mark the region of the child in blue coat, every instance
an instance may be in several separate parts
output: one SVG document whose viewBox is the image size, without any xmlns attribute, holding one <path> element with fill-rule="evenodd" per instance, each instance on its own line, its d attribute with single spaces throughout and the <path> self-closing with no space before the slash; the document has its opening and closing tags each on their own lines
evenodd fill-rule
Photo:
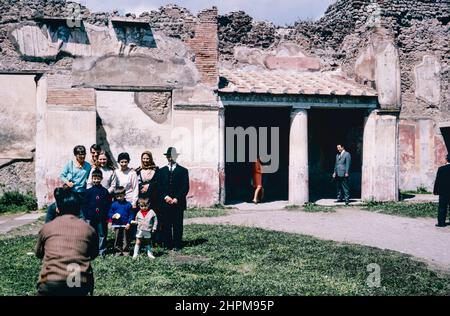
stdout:
<svg viewBox="0 0 450 316">
<path fill-rule="evenodd" d="M 108 217 L 112 220 L 112 227 L 115 231 L 115 235 L 114 248 L 116 252 L 116 255 L 120 255 L 129 256 L 129 243 L 130 241 L 128 232 L 130 228 L 130 224 L 133 218 L 132 206 L 130 202 L 126 201 L 125 196 L 125 189 L 123 186 L 119 186 L 114 190 L 115 196 L 115 202 L 113 202 L 109 211 Z"/>
<path fill-rule="evenodd" d="M 110 195 L 107 189 L 102 186 L 101 183 L 103 176 L 102 171 L 98 169 L 94 169 L 92 173 L 92 182 L 93 186 L 86 191 L 84 201 L 82 207 L 82 214 L 87 223 L 89 223 L 97 232 L 99 239 L 99 253 L 102 257 L 105 255 L 107 242 L 107 225 L 108 211 L 110 210 L 111 202 Z"/>
</svg>

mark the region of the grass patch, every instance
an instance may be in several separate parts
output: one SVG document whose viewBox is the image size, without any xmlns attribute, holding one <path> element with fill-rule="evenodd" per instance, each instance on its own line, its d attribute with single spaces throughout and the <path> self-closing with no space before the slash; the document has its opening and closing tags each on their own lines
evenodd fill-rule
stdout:
<svg viewBox="0 0 450 316">
<path fill-rule="evenodd" d="M 401 191 L 400 193 L 403 195 L 408 195 L 425 194 L 432 194 L 432 192 L 429 192 L 426 188 L 425 186 L 420 186 L 415 189 L 417 190 L 405 191 Z"/>
<path fill-rule="evenodd" d="M 109 255 L 104 259 L 97 258 L 93 263 L 95 278 L 95 295 L 191 295 L 196 296 L 219 295 L 378 295 L 448 295 L 450 291 L 450 275 L 441 275 L 428 269 L 424 263 L 418 262 L 403 254 L 361 246 L 344 244 L 321 240 L 311 237 L 252 228 L 214 225 L 186 225 L 185 230 L 185 247 L 181 253 L 171 255 L 161 250 L 155 251 L 157 258 L 151 262 L 142 254 L 138 260 L 134 261 L 129 257 L 116 257 Z M 26 254 L 34 249 L 36 237 L 28 236 L 0 241 L 0 295 L 36 295 L 35 285 L 40 269 L 40 261 L 36 258 Z M 381 267 L 381 287 L 367 287 L 366 282 L 368 277 L 367 266 L 373 262 Z"/>
<path fill-rule="evenodd" d="M 400 194 L 403 195 L 409 196 L 410 195 L 424 194 L 431 195 L 432 193 L 433 192 L 423 191 L 400 191 Z"/>
<path fill-rule="evenodd" d="M 35 211 L 38 207 L 36 198 L 31 192 L 24 194 L 17 191 L 10 191 L 4 193 L 0 198 L 0 214 L 14 213 L 23 212 L 28 212 Z"/>
<path fill-rule="evenodd" d="M 285 209 L 289 211 L 296 211 L 315 212 L 335 212 L 335 207 L 332 207 L 320 206 L 314 203 L 308 202 L 309 203 L 305 203 L 303 206 L 293 205 L 289 205 L 285 206 Z"/>
<path fill-rule="evenodd" d="M 229 208 L 218 208 L 212 207 L 214 208 L 191 208 L 187 209 L 184 213 L 184 218 L 188 218 L 207 217 L 215 217 L 228 215 L 230 213 Z"/>
<path fill-rule="evenodd" d="M 400 202 L 367 202 L 363 207 L 364 210 L 393 215 L 416 218 L 421 217 L 432 218 L 436 218 L 438 209 L 438 204 L 430 202 L 422 203 Z"/>
</svg>

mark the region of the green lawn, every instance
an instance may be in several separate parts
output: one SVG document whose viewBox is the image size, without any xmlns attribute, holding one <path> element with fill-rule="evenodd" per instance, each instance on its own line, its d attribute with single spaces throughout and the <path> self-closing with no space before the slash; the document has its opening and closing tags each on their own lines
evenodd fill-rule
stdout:
<svg viewBox="0 0 450 316">
<path fill-rule="evenodd" d="M 206 217 L 211 217 L 224 216 L 229 214 L 230 212 L 229 210 L 222 208 L 188 208 L 184 213 L 184 218 Z"/>
<path fill-rule="evenodd" d="M 396 202 L 387 202 L 383 203 L 379 202 L 370 202 L 363 207 L 364 210 L 372 211 L 386 214 L 395 215 L 415 218 L 420 217 L 424 217 L 437 218 L 438 204 L 429 202 L 427 203 Z"/>
<path fill-rule="evenodd" d="M 213 225 L 186 225 L 185 236 L 186 245 L 182 252 L 175 255 L 160 251 L 156 251 L 157 258 L 152 262 L 142 253 L 138 261 L 134 261 L 129 257 L 115 257 L 110 255 L 103 259 L 96 259 L 93 264 L 96 282 L 95 295 L 193 295 L 198 296 L 217 295 L 450 295 L 450 275 L 441 276 L 406 255 L 362 246 L 342 244 L 299 235 L 268 231 L 260 229 Z M 39 259 L 26 254 L 34 249 L 35 236 L 26 236 L 0 241 L 0 295 L 34 295 L 36 282 L 40 267 Z M 381 268 L 381 287 L 375 288 L 365 285 L 369 274 L 366 267 L 371 263 L 377 263 Z"/>
</svg>

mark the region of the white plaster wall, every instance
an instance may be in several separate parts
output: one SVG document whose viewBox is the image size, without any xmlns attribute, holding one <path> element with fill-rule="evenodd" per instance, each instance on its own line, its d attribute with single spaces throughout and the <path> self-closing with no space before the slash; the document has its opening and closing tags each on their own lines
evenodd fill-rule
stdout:
<svg viewBox="0 0 450 316">
<path fill-rule="evenodd" d="M 34 81 L 35 75 L 11 75 L 0 75 L 0 124 L 1 128 L 0 133 L 0 159 L 32 158 L 32 151 L 35 147 L 36 123 L 36 82 Z"/>
<path fill-rule="evenodd" d="M 63 167 L 68 161 L 74 159 L 73 152 L 73 148 L 77 145 L 84 145 L 88 152 L 91 145 L 96 142 L 96 120 L 95 107 L 81 107 L 68 105 L 60 106 L 49 106 L 46 104 L 47 92 L 47 82 L 45 77 L 38 82 L 37 123 L 36 154 L 36 194 L 38 201 L 38 205 L 41 207 L 54 201 L 53 194 L 54 188 L 63 184 L 59 177 Z M 89 153 L 85 158 L 89 161 Z"/>
</svg>

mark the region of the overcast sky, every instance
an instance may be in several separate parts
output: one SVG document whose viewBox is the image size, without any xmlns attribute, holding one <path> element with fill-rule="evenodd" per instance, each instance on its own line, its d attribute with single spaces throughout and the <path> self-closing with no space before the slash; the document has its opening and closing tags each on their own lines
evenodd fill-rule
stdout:
<svg viewBox="0 0 450 316">
<path fill-rule="evenodd" d="M 88 7 L 91 12 L 119 10 L 121 14 L 128 13 L 132 13 L 139 14 L 145 11 L 149 12 L 169 3 L 176 4 L 188 8 L 191 12 L 196 14 L 200 10 L 214 6 L 218 6 L 219 14 L 225 14 L 231 11 L 243 10 L 256 20 L 265 20 L 270 21 L 277 25 L 293 24 L 296 20 L 316 19 L 322 16 L 326 9 L 330 4 L 335 2 L 335 0 L 182 0 L 111 0 L 107 1 L 103 0 L 78 0 L 76 1 Z"/>
</svg>

